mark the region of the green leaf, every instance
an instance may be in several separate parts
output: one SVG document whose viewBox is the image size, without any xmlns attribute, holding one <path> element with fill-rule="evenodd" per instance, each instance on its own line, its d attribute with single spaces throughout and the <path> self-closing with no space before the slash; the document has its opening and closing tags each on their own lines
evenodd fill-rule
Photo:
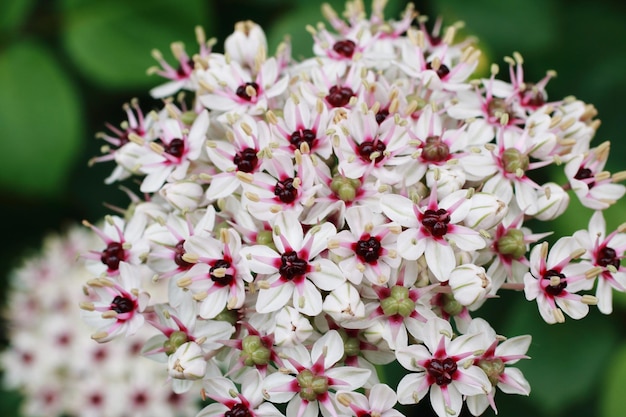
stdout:
<svg viewBox="0 0 626 417">
<path fill-rule="evenodd" d="M 12 31 L 21 25 L 31 9 L 32 9 L 34 2 L 33 0 L 2 0 L 0 3 L 0 30 Z"/>
<path fill-rule="evenodd" d="M 464 21 L 469 32 L 478 36 L 480 40 L 494 48 L 499 54 L 503 53 L 508 55 L 514 51 L 520 51 L 523 55 L 526 50 L 548 49 L 554 41 L 557 28 L 558 14 L 554 2 L 548 2 L 537 0 L 509 0 L 505 2 L 496 0 L 441 0 L 434 3 L 436 13 L 441 15 L 448 24 L 452 23 L 456 20 Z"/>
<path fill-rule="evenodd" d="M 191 57 L 198 49 L 193 29 L 198 25 L 204 27 L 208 37 L 212 37 L 208 11 L 209 3 L 203 0 L 191 0 L 181 3 L 168 0 L 136 1 L 117 0 L 104 2 L 92 0 L 66 0 L 62 3 L 66 13 L 66 21 L 63 30 L 63 39 L 68 53 L 82 72 L 91 79 L 109 88 L 120 88 L 153 86 L 160 82 L 157 76 L 148 77 L 145 71 L 156 63 L 149 53 L 155 48 L 161 50 L 166 60 L 176 67 L 176 63 L 169 50 L 171 43 L 177 41 L 184 42 Z"/>
<path fill-rule="evenodd" d="M 626 405 L 624 399 L 624 387 L 626 387 L 626 345 L 622 345 L 609 359 L 610 366 L 607 366 L 605 382 L 601 388 L 600 407 L 602 417 L 611 417 L 624 415 L 624 408 Z"/>
<path fill-rule="evenodd" d="M 524 334 L 532 334 L 533 340 L 528 355 L 533 359 L 520 361 L 518 366 L 531 385 L 530 401 L 547 415 L 558 415 L 557 411 L 574 403 L 591 400 L 598 394 L 594 390 L 605 376 L 605 370 L 611 367 L 610 355 L 614 348 L 617 338 L 617 331 L 612 319 L 592 311 L 587 317 L 577 321 L 566 316 L 566 322 L 562 324 L 548 325 L 542 321 L 537 310 L 536 302 L 519 300 L 511 311 L 508 324 L 504 328 L 508 337 Z"/>
<path fill-rule="evenodd" d="M 45 48 L 31 40 L 12 45 L 0 55 L 0 124 L 2 128 L 2 140 L 0 140 L 0 152 L 3 156 L 3 161 L 0 165 L 0 186 L 25 195 L 52 195 L 63 190 L 64 183 L 80 145 L 80 138 L 83 133 L 81 110 L 74 87 L 52 56 Z"/>
</svg>

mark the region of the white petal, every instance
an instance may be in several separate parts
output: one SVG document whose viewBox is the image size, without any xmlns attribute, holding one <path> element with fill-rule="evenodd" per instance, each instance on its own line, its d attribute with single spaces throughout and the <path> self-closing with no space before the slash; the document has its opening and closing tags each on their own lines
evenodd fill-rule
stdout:
<svg viewBox="0 0 626 417">
<path fill-rule="evenodd" d="M 384 213 L 387 217 L 405 227 L 414 228 L 420 225 L 414 211 L 414 204 L 409 198 L 394 194 L 386 194 L 381 197 L 381 206 Z"/>
<path fill-rule="evenodd" d="M 429 238 L 426 243 L 426 246 L 424 254 L 429 269 L 438 280 L 442 282 L 447 280 L 451 272 L 456 265 L 456 262 L 453 249 L 448 245 L 443 245 Z"/>
<path fill-rule="evenodd" d="M 288 303 L 294 292 L 294 285 L 290 283 L 284 283 L 281 285 L 267 289 L 260 289 L 256 304 L 256 308 L 259 313 L 267 313 L 276 311 L 283 307 Z M 321 301 L 320 303 L 320 310 L 321 308 Z"/>
</svg>

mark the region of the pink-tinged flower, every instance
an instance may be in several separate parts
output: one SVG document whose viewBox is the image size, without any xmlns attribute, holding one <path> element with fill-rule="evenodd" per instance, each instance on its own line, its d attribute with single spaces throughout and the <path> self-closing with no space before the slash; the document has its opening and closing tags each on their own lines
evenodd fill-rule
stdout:
<svg viewBox="0 0 626 417">
<path fill-rule="evenodd" d="M 156 74 L 169 80 L 169 81 L 150 90 L 151 96 L 155 98 L 161 98 L 174 95 L 182 89 L 193 91 L 197 90 L 197 83 L 193 76 L 196 60 L 205 60 L 209 57 L 214 40 L 209 40 L 207 43 L 205 32 L 201 27 L 197 26 L 195 30 L 196 39 L 199 46 L 199 52 L 191 57 L 186 51 L 183 42 L 175 42 L 171 44 L 171 52 L 177 62 L 176 68 L 172 67 L 163 57 L 162 53 L 156 49 L 152 51 L 152 56 L 159 64 L 161 68 L 157 67 L 152 67 L 148 69 L 148 74 Z"/>
<path fill-rule="evenodd" d="M 184 179 L 190 170 L 192 161 L 199 158 L 203 149 L 209 124 L 209 113 L 205 110 L 198 115 L 189 130 L 185 126 L 178 116 L 165 118 L 157 122 L 158 138 L 150 142 L 146 142 L 141 138 L 132 135 L 131 139 L 139 144 L 143 145 L 143 154 L 139 156 L 137 162 L 139 166 L 138 170 L 146 175 L 141 184 L 141 191 L 145 193 L 157 192 L 166 181 L 172 180 L 177 181 Z"/>
<path fill-rule="evenodd" d="M 385 217 L 380 214 L 374 213 L 368 206 L 353 206 L 346 210 L 346 221 L 349 229 L 340 231 L 329 243 L 329 248 L 333 254 L 339 256 L 338 265 L 349 281 L 356 285 L 360 284 L 364 276 L 373 284 L 382 285 L 388 281 L 391 274 L 391 269 L 399 267 L 401 259 L 396 250 L 395 244 L 398 235 L 401 231 L 400 226 L 386 221 Z"/>
<path fill-rule="evenodd" d="M 384 417 L 404 417 L 404 415 L 393 408 L 397 402 L 397 397 L 395 391 L 385 384 L 375 384 L 368 392 L 367 396 L 357 392 L 353 392 L 339 391 L 336 396 L 337 402 L 345 408 L 345 413 L 357 417 L 375 416 Z"/>
<path fill-rule="evenodd" d="M 226 134 L 227 140 L 208 140 L 206 144 L 208 157 L 217 169 L 216 173 L 210 176 L 210 183 L 206 193 L 206 199 L 211 202 L 235 193 L 240 189 L 242 178 L 263 170 L 263 159 L 261 154 L 269 145 L 271 135 L 268 124 L 262 121 L 257 121 L 250 116 L 243 114 L 229 126 Z"/>
<path fill-rule="evenodd" d="M 310 82 L 303 83 L 301 92 L 304 100 L 312 106 L 318 101 L 320 97 L 324 98 L 323 102 L 331 112 L 331 116 L 341 109 L 351 109 L 358 101 L 364 90 L 364 82 L 369 79 L 373 81 L 375 75 L 370 71 L 366 71 L 365 67 L 358 63 L 353 64 L 345 74 L 341 74 L 341 69 L 332 66 L 328 67 L 315 63 L 313 68 L 310 69 Z M 364 71 L 368 72 L 364 77 L 362 73 Z"/>
<path fill-rule="evenodd" d="M 94 275 L 100 275 L 117 276 L 119 273 L 119 267 L 122 262 L 126 262 L 134 265 L 142 264 L 149 251 L 149 246 L 143 235 L 147 220 L 143 215 L 133 216 L 128 222 L 117 216 L 107 216 L 102 229 L 95 226 L 86 221 L 82 221 L 84 225 L 91 228 L 107 246 L 100 251 L 91 250 L 82 255 L 86 260 L 86 266 Z"/>
<path fill-rule="evenodd" d="M 247 373 L 241 384 L 241 392 L 231 380 L 223 377 L 215 377 L 204 379 L 203 397 L 212 399 L 214 401 L 199 412 L 196 417 L 237 417 L 241 416 L 250 417 L 284 417 L 274 405 L 264 400 L 262 387 L 263 379 L 261 375 L 258 371 L 254 370 Z"/>
<path fill-rule="evenodd" d="M 286 91 L 290 77 L 282 74 L 277 59 L 272 57 L 261 63 L 258 71 L 255 75 L 236 61 L 218 60 L 212 61 L 207 71 L 198 74 L 200 86 L 208 93 L 199 95 L 198 99 L 207 109 L 227 113 L 232 112 L 240 114 L 260 115 L 272 108 L 271 102 Z"/>
<path fill-rule="evenodd" d="M 297 149 L 303 154 L 314 154 L 324 159 L 328 159 L 332 153 L 331 137 L 327 134 L 329 122 L 328 110 L 319 99 L 313 108 L 295 96 L 291 96 L 286 102 L 282 111 L 282 117 L 276 117 L 273 113 L 269 113 L 269 120 L 272 124 L 273 137 L 277 139 L 277 148 L 292 156 Z"/>
<path fill-rule="evenodd" d="M 257 312 L 264 313 L 276 311 L 292 302 L 292 306 L 301 313 L 314 317 L 322 311 L 322 296 L 320 291 L 332 291 L 346 281 L 337 264 L 319 255 L 327 248 L 327 241 L 337 233 L 333 224 L 326 223 L 310 228 L 305 235 L 295 213 L 284 212 L 278 214 L 273 222 L 273 242 L 276 250 L 264 245 L 253 246 L 242 249 L 242 257 L 247 259 L 250 270 L 258 275 L 254 283 L 260 288 L 256 304 Z"/>
<path fill-rule="evenodd" d="M 106 122 L 106 126 L 110 133 L 100 132 L 95 136 L 107 142 L 101 149 L 104 155 L 92 158 L 89 162 L 90 164 L 115 160 L 116 166 L 111 174 L 104 180 L 107 184 L 126 179 L 132 175 L 134 158 L 125 157 L 125 152 L 136 148 L 138 145 L 130 141 L 129 137 L 131 134 L 148 140 L 149 132 L 154 121 L 151 117 L 145 118 L 137 99 L 133 99 L 129 104 L 124 104 L 123 108 L 126 114 L 126 120 L 121 123 L 120 128 Z"/>
<path fill-rule="evenodd" d="M 189 289 L 200 304 L 198 313 L 202 318 L 209 319 L 214 318 L 226 308 L 230 310 L 241 308 L 244 304 L 246 298 L 245 283 L 251 282 L 253 278 L 241 252 L 242 245 L 240 236 L 232 229 L 220 229 L 220 240 L 207 236 L 194 235 L 186 239 L 183 246 L 186 252 L 182 259 L 196 263 L 176 282 L 179 287 Z"/>
<path fill-rule="evenodd" d="M 523 61 L 522 57 L 519 53 L 515 52 L 512 58 L 508 57 L 505 59 L 509 65 L 510 84 L 506 83 L 501 83 L 498 93 L 498 97 L 504 98 L 506 102 L 512 102 L 515 107 L 521 107 L 521 109 L 529 114 L 533 113 L 538 109 L 546 104 L 547 99 L 546 84 L 557 74 L 553 71 L 548 71 L 545 77 L 536 83 L 524 81 Z"/>
<path fill-rule="evenodd" d="M 241 199 L 242 205 L 256 218 L 263 221 L 271 221 L 279 212 L 291 212 L 299 216 L 307 206 L 311 205 L 316 191 L 320 186 L 314 183 L 315 179 L 313 165 L 310 158 L 304 158 L 297 150 L 295 158 L 279 153 L 266 155 L 267 159 L 264 164 L 265 172 L 257 172 L 253 174 L 239 175 L 244 192 Z"/>
<path fill-rule="evenodd" d="M 571 188 L 584 206 L 596 210 L 604 210 L 621 198 L 626 193 L 626 186 L 614 183 L 626 179 L 626 174 L 622 172 L 612 175 L 604 169 L 609 153 L 610 142 L 605 142 L 600 145 L 590 150 L 584 154 L 575 155 L 572 159 L 568 161 L 565 167 L 565 173 L 567 177 Z"/>
<path fill-rule="evenodd" d="M 335 152 L 339 160 L 338 170 L 341 175 L 351 179 L 367 179 L 370 174 L 385 184 L 394 184 L 402 180 L 401 176 L 393 169 L 407 158 L 396 157 L 404 151 L 408 143 L 406 132 L 399 117 L 388 118 L 379 124 L 376 119 L 376 113 L 370 110 L 364 111 L 351 111 L 340 126 L 341 132 L 337 132 L 334 145 Z"/>
<path fill-rule="evenodd" d="M 425 304 L 430 297 L 430 292 L 436 285 L 417 288 L 415 284 L 419 275 L 417 261 L 404 261 L 398 268 L 394 268 L 388 282 L 384 285 L 372 285 L 370 290 L 363 288 L 363 298 L 375 300 L 368 303 L 366 307 L 367 316 L 361 320 L 343 323 L 346 328 L 377 328 L 370 333 L 378 332 L 392 350 L 409 345 L 408 333 L 417 338 L 420 324 L 436 317 Z"/>
<path fill-rule="evenodd" d="M 370 370 L 338 365 L 344 354 L 344 342 L 336 330 L 331 330 L 313 344 L 310 351 L 301 344 L 292 348 L 286 348 L 283 352 L 287 357 L 285 364 L 285 372 L 276 372 L 266 377 L 262 384 L 265 397 L 272 403 L 282 403 L 289 402 L 287 406 L 287 415 L 306 417 L 318 417 L 320 412 L 325 417 L 338 417 L 338 412 L 334 400 L 335 392 L 340 389 L 348 391 L 352 391 L 363 386 L 370 376 Z"/>
<path fill-rule="evenodd" d="M 498 335 L 484 319 L 476 318 L 470 323 L 467 333 L 472 334 L 479 334 L 483 339 L 483 353 L 473 359 L 473 363 L 484 371 L 492 385 L 492 392 L 470 396 L 466 399 L 469 411 L 475 416 L 481 415 L 490 404 L 497 414 L 494 398 L 497 386 L 503 392 L 508 394 L 529 395 L 530 391 L 530 385 L 519 369 L 508 366 L 516 363 L 521 359 L 530 359 L 526 354 L 531 342 L 531 335 L 525 335 L 506 339 Z"/>
<path fill-rule="evenodd" d="M 117 279 L 103 278 L 96 278 L 88 282 L 86 289 L 94 301 L 80 302 L 84 320 L 91 326 L 97 329 L 92 335 L 93 339 L 101 343 L 106 342 L 114 338 L 134 334 L 144 324 L 144 317 L 142 313 L 146 307 L 149 299 L 149 294 L 141 290 L 141 283 L 145 273 L 142 266 L 132 265 L 122 261 L 119 266 L 119 274 Z"/>
<path fill-rule="evenodd" d="M 611 314 L 613 309 L 612 303 L 613 297 L 613 290 L 626 293 L 626 268 L 621 264 L 626 248 L 626 236 L 624 232 L 626 225 L 622 225 L 607 235 L 605 219 L 601 211 L 595 211 L 590 220 L 588 230 L 580 230 L 574 233 L 573 237 L 577 240 L 581 247 L 587 250 L 584 258 L 589 260 L 594 267 L 598 267 L 602 269 L 597 278 L 596 291 L 595 295 L 598 300 L 598 310 L 604 314 Z"/>
<path fill-rule="evenodd" d="M 439 417 L 448 417 L 452 415 L 458 415 L 462 407 L 464 397 L 490 393 L 493 387 L 484 371 L 473 363 L 474 353 L 481 348 L 481 335 L 477 333 L 463 335 L 453 338 L 452 329 L 448 321 L 437 318 L 433 318 L 424 325 L 420 338 L 424 344 L 415 344 L 396 350 L 396 357 L 402 366 L 412 372 L 403 377 L 397 388 L 398 400 L 399 404 L 413 404 L 419 402 L 430 390 L 430 402 L 433 409 Z"/>
<path fill-rule="evenodd" d="M 590 304 L 596 304 L 598 300 L 594 296 L 576 294 L 582 290 L 589 290 L 594 284 L 593 278 L 600 272 L 587 261 L 582 260 L 577 262 L 574 261 L 584 254 L 585 250 L 572 237 L 565 237 L 558 240 L 548 252 L 548 242 L 536 246 L 531 250 L 530 259 L 530 271 L 524 275 L 524 291 L 527 300 L 531 301 L 536 299 L 541 317 L 549 324 L 565 322 L 564 313 L 575 319 L 580 319 L 587 315 Z"/>
<path fill-rule="evenodd" d="M 450 273 L 456 265 L 455 250 L 449 242 L 454 242 L 455 247 L 464 251 L 475 251 L 484 247 L 486 243 L 483 237 L 478 232 L 460 224 L 471 209 L 471 204 L 467 190 L 460 190 L 449 195 L 437 203 L 437 190 L 433 188 L 425 206 L 416 204 L 412 200 L 397 194 L 386 195 L 381 198 L 382 211 L 393 221 L 407 228 L 398 236 L 397 247 L 398 253 L 407 260 L 416 260 L 424 254 L 429 269 L 438 281 L 446 281 Z"/>
</svg>

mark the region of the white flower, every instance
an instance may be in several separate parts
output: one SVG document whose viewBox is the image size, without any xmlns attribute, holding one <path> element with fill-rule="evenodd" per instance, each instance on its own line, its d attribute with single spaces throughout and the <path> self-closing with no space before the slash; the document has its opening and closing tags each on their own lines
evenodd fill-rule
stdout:
<svg viewBox="0 0 626 417">
<path fill-rule="evenodd" d="M 174 353 L 168 357 L 168 371 L 170 376 L 177 379 L 196 380 L 204 378 L 207 368 L 207 361 L 204 357 L 202 348 L 195 342 L 187 342 L 178 347 Z"/>
</svg>

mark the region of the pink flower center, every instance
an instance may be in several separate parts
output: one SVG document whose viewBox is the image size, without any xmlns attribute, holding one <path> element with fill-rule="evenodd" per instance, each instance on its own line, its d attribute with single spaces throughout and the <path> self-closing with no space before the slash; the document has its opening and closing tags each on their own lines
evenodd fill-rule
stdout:
<svg viewBox="0 0 626 417">
<path fill-rule="evenodd" d="M 237 96 L 246 101 L 250 101 L 252 100 L 252 96 L 248 93 L 248 87 L 252 87 L 256 93 L 258 93 L 259 85 L 255 82 L 248 82 L 246 83 L 241 85 L 237 88 L 236 93 Z"/>
<path fill-rule="evenodd" d="M 282 202 L 286 204 L 292 203 L 296 200 L 298 191 L 293 184 L 294 178 L 289 178 L 277 182 L 275 186 L 274 193 L 277 198 Z"/>
<path fill-rule="evenodd" d="M 184 248 L 184 244 L 185 240 L 181 240 L 176 244 L 174 249 L 175 253 L 174 257 L 174 261 L 181 269 L 186 270 L 188 269 L 193 265 L 183 259 L 183 256 L 186 252 Z"/>
<path fill-rule="evenodd" d="M 213 281 L 218 285 L 223 287 L 231 284 L 233 280 L 233 275 L 225 273 L 223 274 L 215 275 L 216 270 L 223 269 L 227 270 L 231 267 L 231 263 L 225 259 L 221 259 L 216 261 L 212 267 L 210 268 L 209 275 L 212 281 Z"/>
<path fill-rule="evenodd" d="M 251 417 L 254 415 L 249 411 L 248 407 L 243 404 L 239 403 L 237 403 L 232 406 L 232 408 L 224 413 L 224 417 Z"/>
<path fill-rule="evenodd" d="M 365 141 L 359 144 L 357 151 L 362 160 L 368 163 L 372 161 L 372 154 L 377 152 L 373 160 L 376 164 L 380 162 L 385 158 L 384 151 L 386 150 L 386 146 L 384 142 L 375 139 L 374 141 Z"/>
<path fill-rule="evenodd" d="M 308 267 L 308 262 L 298 257 L 298 255 L 294 250 L 286 252 L 281 255 L 281 264 L 279 268 L 279 272 L 282 277 L 287 280 L 291 280 L 298 277 L 305 275 L 307 271 Z"/>
<path fill-rule="evenodd" d="M 376 263 L 380 256 L 381 249 L 381 245 L 379 239 L 374 236 L 364 235 L 354 246 L 356 247 L 354 249 L 356 254 L 361 261 L 372 264 L 372 263 Z"/>
<path fill-rule="evenodd" d="M 114 311 L 119 314 L 127 313 L 132 311 L 135 307 L 135 302 L 130 298 L 119 296 L 119 295 L 115 297 L 110 305 L 110 309 Z"/>
<path fill-rule="evenodd" d="M 352 40 L 343 40 L 336 42 L 333 46 L 333 50 L 338 54 L 346 58 L 351 58 L 354 53 L 356 45 Z"/>
<path fill-rule="evenodd" d="M 336 85 L 330 88 L 329 93 L 326 97 L 326 101 L 333 107 L 343 107 L 347 105 L 352 97 L 355 95 L 352 89 L 348 87 Z"/>
<path fill-rule="evenodd" d="M 448 231 L 448 225 L 450 221 L 450 216 L 446 209 L 431 210 L 429 209 L 424 212 L 422 220 L 421 219 L 422 224 L 428 231 L 432 236 L 439 237 L 444 236 Z"/>
<path fill-rule="evenodd" d="M 102 251 L 100 259 L 102 263 L 106 265 L 111 270 L 119 270 L 119 262 L 126 260 L 126 253 L 121 242 L 110 242 L 104 250 Z"/>
<path fill-rule="evenodd" d="M 233 159 L 233 163 L 237 166 L 238 171 L 241 171 L 247 173 L 253 172 L 256 168 L 258 164 L 258 160 L 257 151 L 251 148 L 246 148 L 240 152 L 235 155 Z"/>
<path fill-rule="evenodd" d="M 290 138 L 290 142 L 292 146 L 296 149 L 300 149 L 301 144 L 306 142 L 309 148 L 312 149 L 314 141 L 316 140 L 316 134 L 313 130 L 309 129 L 298 129 L 291 134 Z"/>
<path fill-rule="evenodd" d="M 434 379 L 436 384 L 440 385 L 447 385 L 451 383 L 457 370 L 457 365 L 455 361 L 451 358 L 439 359 L 434 358 L 433 360 L 432 358 L 426 367 L 429 376 Z"/>
<path fill-rule="evenodd" d="M 544 274 L 543 279 L 551 281 L 551 277 L 556 277 L 560 278 L 560 282 L 556 285 L 548 285 L 545 289 L 546 293 L 552 296 L 559 296 L 567 286 L 567 282 L 564 279 L 566 275 L 562 274 L 555 270 L 549 270 Z"/>
<path fill-rule="evenodd" d="M 617 269 L 621 266 L 621 261 L 616 252 L 613 248 L 606 246 L 601 248 L 598 252 L 596 256 L 596 262 L 601 266 L 606 267 L 611 265 Z"/>
</svg>

